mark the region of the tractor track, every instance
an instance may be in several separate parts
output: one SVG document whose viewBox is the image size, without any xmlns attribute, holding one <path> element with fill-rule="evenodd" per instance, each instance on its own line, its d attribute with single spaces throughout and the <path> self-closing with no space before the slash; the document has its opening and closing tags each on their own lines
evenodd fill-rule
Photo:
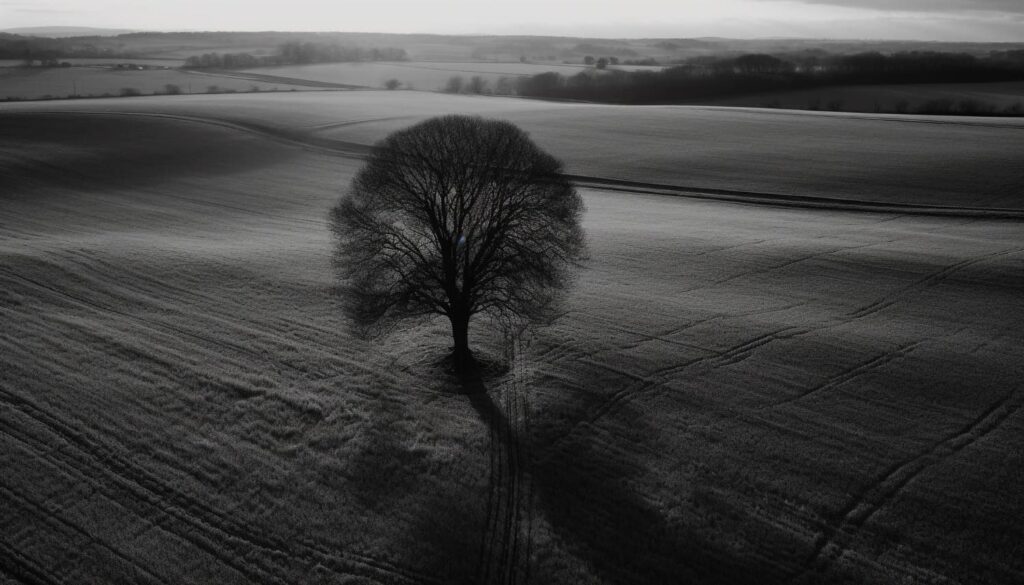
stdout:
<svg viewBox="0 0 1024 585">
<path fill-rule="evenodd" d="M 23 509 L 30 509 L 39 514 L 50 524 L 62 527 L 97 544 L 118 560 L 136 569 L 151 582 L 160 583 L 170 585 L 170 581 L 154 573 L 130 557 L 105 542 L 98 540 L 81 527 L 69 521 L 53 511 L 48 509 L 43 505 L 29 499 L 9 489 L 5 485 L 0 485 L 0 493 L 9 502 L 18 502 Z"/>
<path fill-rule="evenodd" d="M 873 315 L 895 304 L 907 294 L 934 286 L 958 271 L 981 262 L 1022 252 L 1024 248 L 1017 247 L 993 252 L 965 259 L 938 270 L 884 297 L 883 302 L 876 301 L 837 318 L 811 327 L 801 327 L 787 326 L 749 339 L 718 352 L 689 360 L 656 370 L 642 380 L 629 384 L 613 393 L 594 409 L 591 415 L 573 425 L 550 446 L 552 452 L 583 427 L 595 424 L 621 405 L 645 395 L 662 389 L 678 374 L 696 368 L 705 367 L 713 369 L 737 363 L 749 357 L 752 352 L 775 341 L 796 338 L 810 333 L 848 324 Z M 905 356 L 918 347 L 923 341 L 903 345 L 854 368 L 803 392 L 795 396 L 783 399 L 767 407 L 772 408 L 795 402 L 805 397 L 850 381 L 844 377 L 855 378 L 875 368 Z"/>
<path fill-rule="evenodd" d="M 852 540 L 873 516 L 902 493 L 905 488 L 927 470 L 942 463 L 995 431 L 1008 419 L 1020 411 L 1023 405 L 1020 391 L 1016 390 L 996 402 L 967 424 L 909 458 L 890 465 L 873 481 L 862 489 L 839 510 L 831 521 L 827 522 L 816 540 L 811 553 L 788 582 L 796 583 L 813 572 L 824 571 L 841 557 L 849 548 Z"/>
<path fill-rule="evenodd" d="M 498 404 L 490 402 L 489 422 L 491 429 L 491 469 L 486 526 L 476 579 L 479 585 L 514 585 L 528 583 L 531 550 L 532 514 L 531 506 L 532 496 L 526 470 L 526 455 L 525 444 L 528 406 L 525 396 L 525 367 L 516 341 L 512 380 L 507 391 L 501 394 Z"/>
<path fill-rule="evenodd" d="M 255 582 L 289 584 L 277 575 L 286 561 L 300 560 L 308 566 L 320 565 L 339 575 L 359 575 L 383 583 L 398 582 L 402 583 L 440 585 L 440 580 L 367 555 L 330 551 L 306 539 L 280 539 L 242 523 L 211 505 L 179 490 L 133 462 L 126 456 L 96 440 L 85 431 L 35 405 L 31 401 L 0 386 L 0 402 L 34 421 L 69 447 L 55 452 L 52 444 L 28 433 L 13 434 L 11 430 L 0 429 L 1 433 L 22 444 L 40 459 L 92 486 L 97 492 L 114 501 L 121 495 L 129 494 L 132 502 L 147 508 L 156 524 L 195 546 Z M 253 557 L 254 550 L 262 563 L 242 562 Z"/>
<path fill-rule="evenodd" d="M 1024 251 L 1024 247 L 1016 247 L 989 253 L 962 260 L 930 274 L 870 304 L 853 311 L 849 316 L 851 320 L 874 314 L 894 305 L 906 294 L 930 288 L 960 270 L 987 260 L 1010 255 Z"/>
</svg>

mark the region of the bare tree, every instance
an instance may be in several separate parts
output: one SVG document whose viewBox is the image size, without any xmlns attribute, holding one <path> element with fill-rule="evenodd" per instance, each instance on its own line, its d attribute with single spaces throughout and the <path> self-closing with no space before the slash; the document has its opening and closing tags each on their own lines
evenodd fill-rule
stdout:
<svg viewBox="0 0 1024 585">
<path fill-rule="evenodd" d="M 480 76 L 473 76 L 470 80 L 466 87 L 467 93 L 478 94 L 486 93 L 488 84 L 487 80 Z"/>
<path fill-rule="evenodd" d="M 471 317 L 484 313 L 503 325 L 525 325 L 548 319 L 586 248 L 581 224 L 582 199 L 562 173 L 562 163 L 539 148 L 523 131 L 509 122 L 457 115 L 434 118 L 397 132 L 377 144 L 345 194 L 331 212 L 331 226 L 336 239 L 335 262 L 341 278 L 346 313 L 363 334 L 381 333 L 402 319 L 442 314 L 450 320 L 454 344 L 453 356 L 456 369 L 464 371 L 474 362 L 467 338 Z"/>
<path fill-rule="evenodd" d="M 444 91 L 448 93 L 455 93 L 457 94 L 462 92 L 464 88 L 464 79 L 460 76 L 451 76 L 448 80 L 445 86 Z"/>
<path fill-rule="evenodd" d="M 511 77 L 503 76 L 497 79 L 495 87 L 495 93 L 499 95 L 512 95 L 514 92 L 514 81 Z"/>
</svg>

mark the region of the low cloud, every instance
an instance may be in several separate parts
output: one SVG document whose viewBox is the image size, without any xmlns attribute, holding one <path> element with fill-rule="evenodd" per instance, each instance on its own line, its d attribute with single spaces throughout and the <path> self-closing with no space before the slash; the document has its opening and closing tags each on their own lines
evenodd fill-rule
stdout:
<svg viewBox="0 0 1024 585">
<path fill-rule="evenodd" d="M 798 0 L 806 4 L 817 4 L 895 12 L 903 11 L 914 12 L 948 13 L 953 12 L 1000 12 L 1018 14 L 1024 14 L 1024 0 Z"/>
</svg>

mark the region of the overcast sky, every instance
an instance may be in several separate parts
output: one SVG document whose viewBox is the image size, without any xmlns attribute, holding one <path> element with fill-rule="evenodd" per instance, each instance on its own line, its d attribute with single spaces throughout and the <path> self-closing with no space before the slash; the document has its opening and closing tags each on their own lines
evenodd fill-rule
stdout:
<svg viewBox="0 0 1024 585">
<path fill-rule="evenodd" d="M 309 30 L 556 35 L 618 37 L 687 37 L 704 36 L 765 37 L 769 36 L 984 41 L 1024 41 L 1024 0 L 497 0 L 288 0 L 276 2 L 241 0 L 0 0 L 0 29 L 33 26 L 81 26 L 159 30 Z"/>
</svg>

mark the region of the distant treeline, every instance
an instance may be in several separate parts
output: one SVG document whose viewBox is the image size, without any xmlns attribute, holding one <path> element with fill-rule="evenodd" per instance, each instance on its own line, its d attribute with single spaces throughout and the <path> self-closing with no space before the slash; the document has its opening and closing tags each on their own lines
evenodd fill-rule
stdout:
<svg viewBox="0 0 1024 585">
<path fill-rule="evenodd" d="M 51 62 L 60 58 L 132 58 L 136 56 L 123 51 L 119 46 L 109 44 L 109 40 L 99 37 L 79 37 L 71 39 L 32 37 L 0 33 L 0 59 L 9 60 L 20 60 L 30 65 L 36 62 Z"/>
<path fill-rule="evenodd" d="M 158 56 L 166 51 L 178 53 L 197 47 L 215 47 L 219 44 L 226 49 L 190 59 L 188 67 L 231 68 L 270 65 L 357 61 L 406 60 L 407 56 L 404 48 L 364 48 L 356 45 L 386 43 L 377 35 L 349 35 L 325 33 L 205 33 L 132 33 L 109 37 L 91 36 L 60 38 L 39 37 L 0 33 L 0 59 L 22 61 L 27 65 L 56 62 L 67 58 L 99 58 L 133 60 Z M 231 51 L 230 46 L 247 47 L 267 47 L 264 51 L 272 55 L 254 55 L 250 53 Z"/>
<path fill-rule="evenodd" d="M 906 52 L 889 55 L 873 52 L 848 55 L 803 55 L 798 58 L 787 59 L 767 54 L 750 54 L 726 58 L 707 57 L 691 59 L 687 63 L 659 71 L 585 70 L 571 77 L 551 72 L 520 78 L 515 82 L 515 93 L 522 96 L 631 104 L 654 103 L 684 103 L 698 100 L 775 91 L 842 85 L 991 82 L 1024 80 L 1024 50 L 996 51 L 983 58 L 961 53 L 921 52 Z"/>
<path fill-rule="evenodd" d="M 399 48 L 365 48 L 339 45 L 334 43 L 289 42 L 281 45 L 274 55 L 259 56 L 248 53 L 210 53 L 190 57 L 186 60 L 185 67 L 197 69 L 201 68 L 234 69 L 268 66 L 340 62 L 381 61 L 399 61 L 407 59 L 406 50 Z"/>
</svg>

